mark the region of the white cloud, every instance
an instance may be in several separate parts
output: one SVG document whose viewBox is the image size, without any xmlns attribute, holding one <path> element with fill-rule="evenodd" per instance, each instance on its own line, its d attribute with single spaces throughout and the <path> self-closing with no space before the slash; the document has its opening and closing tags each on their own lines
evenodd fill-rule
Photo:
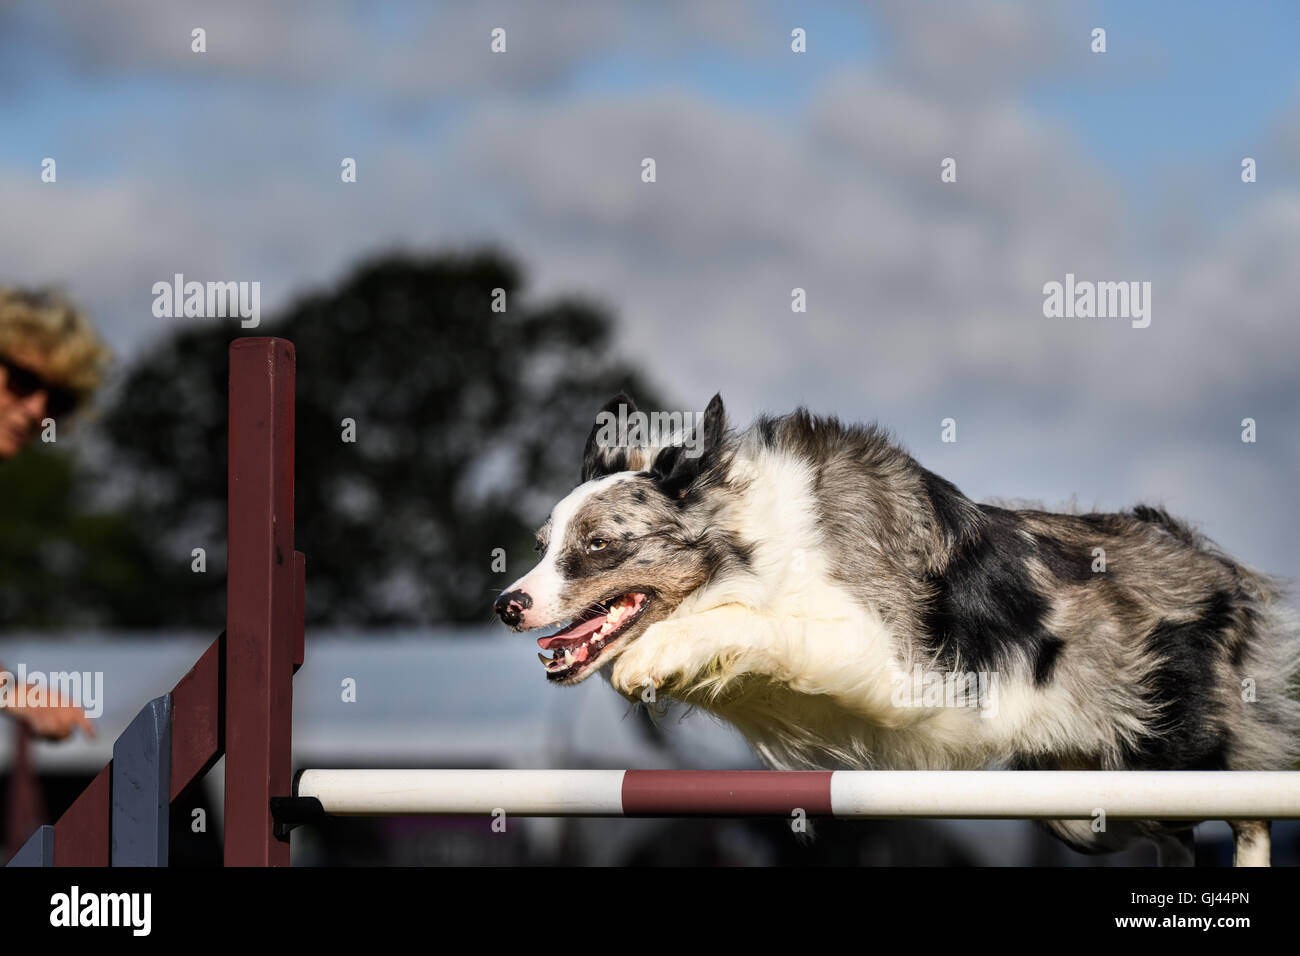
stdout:
<svg viewBox="0 0 1300 956">
<path fill-rule="evenodd" d="M 157 331 L 140 291 L 175 270 L 265 279 L 264 307 L 273 308 L 295 290 L 333 280 L 359 256 L 396 242 L 424 246 L 491 238 L 520 254 L 541 294 L 585 290 L 616 306 L 625 350 L 689 408 L 721 389 L 735 417 L 803 402 L 853 418 L 880 417 L 901 432 L 918 455 L 976 495 L 1004 494 L 1120 506 L 1161 490 L 1213 527 L 1250 530 L 1251 560 L 1291 574 L 1300 570 L 1292 544 L 1300 529 L 1287 495 L 1300 435 L 1295 419 L 1300 190 L 1279 182 L 1243 195 L 1232 177 L 1169 184 L 1176 218 L 1153 216 L 1098 164 L 1073 128 L 1026 106 L 1020 86 L 1059 64 L 1074 71 L 1079 24 L 1007 4 L 887 5 L 883 21 L 894 37 L 882 64 L 833 73 L 793 115 L 724 105 L 684 90 L 583 97 L 523 92 L 635 39 L 639 55 L 673 55 L 675 37 L 721 43 L 752 59 L 784 46 L 788 26 L 731 7 L 736 22 L 687 4 L 662 17 L 641 6 L 612 18 L 601 5 L 571 7 L 563 18 L 519 12 L 509 72 L 494 71 L 457 36 L 479 32 L 493 10 L 457 13 L 424 43 L 400 44 L 355 24 L 348 7 L 274 7 L 231 56 L 212 65 L 260 83 L 339 84 L 363 55 L 373 62 L 363 95 L 399 103 L 420 95 L 489 100 L 431 135 L 392 124 L 375 143 L 333 129 L 329 94 L 316 92 L 301 105 L 221 91 L 200 101 L 195 113 L 141 135 L 141 160 L 177 143 L 171 163 L 96 183 L 0 185 L 0 201 L 20 226 L 0 236 L 0 251 L 14 276 L 69 279 L 128 343 Z M 97 71 L 192 66 L 172 41 L 189 16 L 153 6 L 145 19 L 89 13 L 66 40 Z M 1153 281 L 1155 314 L 1148 330 L 1117 319 L 1044 319 L 1041 286 L 1069 272 L 1082 278 Z M 1248 413 L 1268 423 L 1248 459 L 1218 443 Z M 1300 136 L 1296 116 L 1280 122 L 1265 168 L 1272 177 Z M 351 192 L 337 185 L 338 155 L 361 153 L 361 181 Z M 230 129 L 247 145 L 236 169 L 218 177 Z M 208 32 L 252 30 L 246 10 L 228 15 L 224 6 Z M 938 420 L 951 414 L 961 421 L 959 446 L 938 445 Z M 810 313 L 789 312 L 791 287 L 808 289 Z M 957 158 L 958 184 L 939 183 L 939 160 Z M 639 182 L 641 157 L 657 158 L 659 183 Z M 1235 456 L 1217 471 L 1206 463 L 1224 447 Z"/>
</svg>

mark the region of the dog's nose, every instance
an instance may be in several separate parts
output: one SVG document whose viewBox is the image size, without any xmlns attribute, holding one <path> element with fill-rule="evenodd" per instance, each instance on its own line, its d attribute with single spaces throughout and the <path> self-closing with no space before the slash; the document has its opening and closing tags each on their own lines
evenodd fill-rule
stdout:
<svg viewBox="0 0 1300 956">
<path fill-rule="evenodd" d="M 505 624 L 512 627 L 518 626 L 526 609 L 532 606 L 532 598 L 522 590 L 516 590 L 502 594 L 494 604 L 494 610 Z"/>
</svg>

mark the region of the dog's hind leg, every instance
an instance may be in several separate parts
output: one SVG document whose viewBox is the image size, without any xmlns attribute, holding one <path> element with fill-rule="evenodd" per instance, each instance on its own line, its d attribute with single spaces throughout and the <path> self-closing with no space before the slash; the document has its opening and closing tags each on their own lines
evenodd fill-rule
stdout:
<svg viewBox="0 0 1300 956">
<path fill-rule="evenodd" d="M 1195 866 L 1195 839 L 1193 830 L 1187 830 L 1161 833 L 1153 837 L 1157 850 L 1157 865 L 1161 867 L 1186 867 Z"/>
<path fill-rule="evenodd" d="M 1234 866 L 1266 867 L 1271 865 L 1270 858 L 1270 825 L 1268 821 L 1228 821 L 1234 835 Z"/>
</svg>

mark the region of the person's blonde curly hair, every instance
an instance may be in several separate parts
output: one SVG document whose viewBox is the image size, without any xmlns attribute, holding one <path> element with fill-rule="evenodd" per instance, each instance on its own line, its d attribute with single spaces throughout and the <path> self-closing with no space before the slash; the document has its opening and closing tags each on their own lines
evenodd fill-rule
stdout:
<svg viewBox="0 0 1300 956">
<path fill-rule="evenodd" d="M 36 351 L 44 357 L 47 378 L 53 383 L 72 390 L 83 405 L 100 384 L 112 353 L 101 341 L 82 312 L 58 290 L 29 291 L 0 285 L 0 354 L 12 356 L 17 351 Z"/>
</svg>

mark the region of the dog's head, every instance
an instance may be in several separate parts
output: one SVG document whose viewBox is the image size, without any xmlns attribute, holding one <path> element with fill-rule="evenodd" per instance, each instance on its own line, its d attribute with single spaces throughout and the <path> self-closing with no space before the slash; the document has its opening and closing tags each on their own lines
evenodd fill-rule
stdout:
<svg viewBox="0 0 1300 956">
<path fill-rule="evenodd" d="M 631 400 L 620 393 L 603 408 L 587 440 L 579 486 L 557 504 L 537 534 L 539 565 L 504 591 L 493 607 L 504 622 L 519 631 L 562 625 L 558 631 L 537 641 L 551 656 L 539 654 L 551 682 L 576 685 L 614 659 L 650 625 L 670 615 L 686 597 L 740 555 L 710 522 L 716 509 L 709 493 L 724 477 L 725 414 L 720 396 L 714 396 L 695 431 L 682 431 L 660 444 L 622 444 L 610 441 L 609 416 L 637 412 Z"/>
</svg>

